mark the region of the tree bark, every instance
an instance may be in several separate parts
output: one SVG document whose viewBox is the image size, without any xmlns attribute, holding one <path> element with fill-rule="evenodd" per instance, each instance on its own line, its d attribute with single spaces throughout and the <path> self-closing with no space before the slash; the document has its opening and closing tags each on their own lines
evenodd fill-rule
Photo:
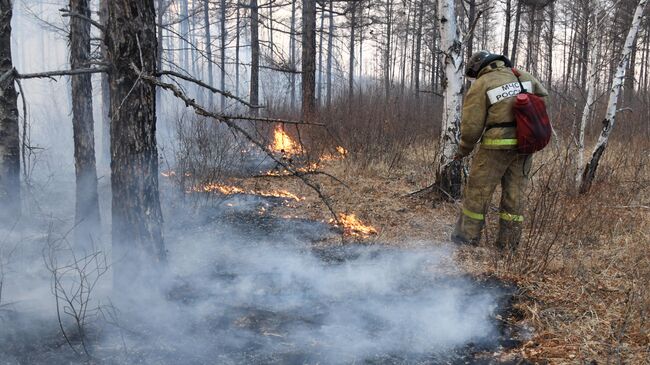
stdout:
<svg viewBox="0 0 650 365">
<path fill-rule="evenodd" d="M 290 38 L 290 63 L 292 71 L 296 70 L 296 5 L 296 1 L 291 1 L 291 9 L 290 32 L 289 36 Z M 296 75 L 294 71 L 290 75 L 290 107 L 292 114 L 296 108 Z"/>
<path fill-rule="evenodd" d="M 419 0 L 418 12 L 417 29 L 416 39 L 414 73 L 414 83 L 415 95 L 416 99 L 419 99 L 420 89 L 420 74 L 421 60 L 422 38 L 423 19 L 424 11 L 424 0 Z"/>
<path fill-rule="evenodd" d="M 436 175 L 436 186 L 454 199 L 460 198 L 462 181 L 462 162 L 453 159 L 458 147 L 460 130 L 461 106 L 463 87 L 463 46 L 460 40 L 460 35 L 456 20 L 454 0 L 440 0 L 438 12 L 440 18 L 439 23 L 439 30 L 441 38 L 441 49 L 445 55 L 445 73 L 443 97 L 444 101 L 443 108 L 442 127 L 438 150 L 439 162 Z"/>
<path fill-rule="evenodd" d="M 518 64 L 517 63 L 517 53 L 521 20 L 521 16 L 522 0 L 517 0 L 517 3 L 515 19 L 515 27 L 513 37 L 512 51 L 511 54 L 510 59 L 514 65 Z"/>
<path fill-rule="evenodd" d="M 316 35 L 316 4 L 315 0 L 303 0 L 302 19 L 302 112 L 302 117 L 304 121 L 311 122 L 315 115 L 315 91 Z"/>
<path fill-rule="evenodd" d="M 316 97 L 317 101 L 321 106 L 322 100 L 322 91 L 323 87 L 322 87 L 323 59 L 323 49 L 324 27 L 325 12 L 326 11 L 322 10 L 320 16 L 319 36 L 318 49 L 317 79 L 317 95 Z"/>
<path fill-rule="evenodd" d="M 326 99 L 326 105 L 329 110 L 332 102 L 332 70 L 333 48 L 334 19 L 333 12 L 333 0 L 330 0 L 329 3 L 328 32 L 328 42 L 327 65 L 326 76 L 327 80 Z"/>
<path fill-rule="evenodd" d="M 189 38 L 189 19 L 188 4 L 188 0 L 179 0 L 180 4 L 180 35 L 181 33 L 180 41 L 180 64 L 183 69 L 187 71 L 189 70 L 189 45 L 187 41 Z"/>
<path fill-rule="evenodd" d="M 111 106 L 110 101 L 110 89 L 107 72 L 100 75 L 101 91 L 101 141 L 100 166 L 102 166 L 102 170 L 109 168 L 111 158 L 110 151 L 110 120 L 111 122 L 110 110 Z M 107 26 L 108 12 L 108 0 L 100 0 L 99 7 L 99 17 L 100 23 L 105 27 Z M 107 51 L 105 43 L 101 41 L 100 48 L 101 54 L 103 59 L 107 59 Z"/>
<path fill-rule="evenodd" d="M 391 77 L 391 51 L 392 29 L 393 23 L 392 19 L 393 5 L 393 0 L 386 0 L 386 37 L 385 48 L 383 53 L 384 57 L 383 63 L 384 75 L 384 90 L 387 101 L 390 97 Z"/>
<path fill-rule="evenodd" d="M 350 27 L 349 50 L 348 91 L 348 99 L 351 103 L 352 98 L 354 94 L 354 64 L 355 60 L 356 24 L 356 14 L 357 10 L 358 0 L 351 3 L 350 13 Z"/>
<path fill-rule="evenodd" d="M 239 91 L 240 83 L 240 26 L 241 16 L 240 14 L 241 10 L 238 2 L 236 5 L 236 25 L 235 29 L 236 34 L 235 55 L 235 96 L 239 97 L 240 95 Z"/>
<path fill-rule="evenodd" d="M 580 193 L 585 193 L 589 191 L 596 173 L 597 167 L 607 145 L 610 134 L 615 124 L 615 120 L 617 109 L 617 104 L 624 79 L 629 60 L 635 41 L 641 19 L 648 0 L 640 0 L 636 8 L 625 42 L 620 60 L 618 64 L 615 76 L 613 80 L 608 102 L 607 112 L 603 124 L 604 126 L 602 130 L 589 162 L 586 166 L 583 173 L 580 188 Z"/>
<path fill-rule="evenodd" d="M 212 86 L 214 85 L 213 66 L 213 61 L 211 41 L 210 19 L 209 8 L 209 0 L 204 0 L 203 3 L 204 29 L 205 28 L 205 45 L 207 61 L 208 81 L 208 85 Z M 209 101 L 208 105 L 211 106 L 213 105 L 213 97 L 211 93 L 207 96 Z"/>
<path fill-rule="evenodd" d="M 227 39 L 226 20 L 226 0 L 220 0 L 220 25 L 221 29 L 220 36 L 220 59 L 221 69 L 220 86 L 222 91 L 226 90 L 225 86 L 226 74 L 226 43 Z M 226 102 L 225 95 L 221 93 L 220 102 L 220 106 L 222 111 L 224 111 L 226 107 Z"/>
<path fill-rule="evenodd" d="M 9 76 L 0 86 L 0 225 L 5 224 L 11 225 L 21 215 L 20 184 L 20 164 L 19 119 L 17 104 L 17 95 L 13 77 Z M 0 77 L 13 70 L 11 46 L 11 23 L 13 11 L 11 0 L 0 0 Z"/>
<path fill-rule="evenodd" d="M 254 106 L 259 105 L 259 58 L 260 54 L 259 35 L 259 9 L 257 0 L 250 0 L 251 44 L 251 65 L 250 88 L 249 103 Z M 251 108 L 250 113 L 257 116 L 257 108 Z"/>
<path fill-rule="evenodd" d="M 512 16 L 511 11 L 511 1 L 513 0 L 506 0 L 505 19 L 505 23 L 504 40 L 503 45 L 502 54 L 507 56 L 509 48 L 510 26 Z"/>
<path fill-rule="evenodd" d="M 135 2 L 108 1 L 108 25 L 105 36 L 110 67 L 109 81 L 111 89 L 111 107 L 112 115 L 111 134 L 112 232 L 114 279 L 117 286 L 128 285 L 140 272 L 140 265 L 145 262 L 148 267 L 161 267 L 166 258 L 162 229 L 163 220 L 159 198 L 158 179 L 158 156 L 156 136 L 155 89 L 151 84 L 142 81 L 132 67 L 136 66 L 142 72 L 150 75 L 156 73 L 156 39 L 155 10 L 153 0 L 144 0 Z"/>
<path fill-rule="evenodd" d="M 71 75 L 72 115 L 76 184 L 75 219 L 75 241 L 76 245 L 90 246 L 93 237 L 99 235 L 100 217 L 97 188 L 97 177 L 94 140 L 94 129 L 91 74 Z M 89 67 L 91 46 L 90 41 L 90 23 L 78 17 L 70 17 L 70 63 L 71 69 L 79 69 Z M 89 18 L 91 14 L 88 0 L 70 0 L 69 6 L 71 11 Z"/>
<path fill-rule="evenodd" d="M 600 38 L 600 31 L 598 21 L 598 13 L 599 5 L 598 0 L 591 0 L 591 13 L 593 17 L 592 26 L 589 32 L 588 43 L 589 56 L 588 57 L 588 67 L 587 71 L 588 75 L 586 100 L 578 129 L 578 139 L 576 149 L 576 174 L 575 176 L 576 188 L 579 189 L 582 181 L 582 171 L 584 160 L 584 150 L 585 130 L 588 122 L 592 115 L 595 96 L 596 78 L 599 70 L 597 65 L 599 58 L 597 44 Z"/>
</svg>

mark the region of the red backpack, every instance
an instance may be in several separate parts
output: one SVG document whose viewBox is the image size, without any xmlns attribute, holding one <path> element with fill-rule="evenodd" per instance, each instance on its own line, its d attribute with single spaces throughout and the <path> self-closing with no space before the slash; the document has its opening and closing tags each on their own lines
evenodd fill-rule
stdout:
<svg viewBox="0 0 650 365">
<path fill-rule="evenodd" d="M 545 104 L 542 98 L 526 90 L 520 80 L 521 73 L 512 67 L 513 74 L 517 77 L 522 91 L 516 96 L 516 100 L 513 107 L 513 112 L 515 117 L 518 151 L 522 153 L 529 154 L 536 152 L 544 148 L 550 141 L 552 134 L 552 127 L 547 113 Z"/>
</svg>

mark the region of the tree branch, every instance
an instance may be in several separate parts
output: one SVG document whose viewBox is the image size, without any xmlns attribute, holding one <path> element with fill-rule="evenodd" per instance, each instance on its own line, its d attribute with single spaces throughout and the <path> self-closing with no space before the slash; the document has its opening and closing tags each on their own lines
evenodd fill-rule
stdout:
<svg viewBox="0 0 650 365">
<path fill-rule="evenodd" d="M 326 206 L 332 215 L 334 220 L 337 224 L 341 224 L 337 213 L 333 208 L 332 203 L 329 198 L 324 195 L 321 188 L 318 183 L 310 180 L 306 174 L 299 171 L 290 164 L 277 157 L 269 148 L 265 143 L 259 141 L 244 129 L 232 121 L 234 118 L 224 115 L 210 112 L 204 107 L 200 105 L 193 99 L 186 95 L 178 88 L 175 85 L 163 82 L 151 75 L 143 74 L 135 64 L 131 62 L 131 68 L 138 74 L 140 79 L 172 92 L 178 98 L 184 101 L 187 106 L 193 108 L 196 114 L 214 119 L 225 124 L 232 130 L 239 133 L 250 142 L 258 147 L 270 157 L 275 162 L 294 176 L 298 178 L 306 185 L 316 192 L 320 199 Z"/>
<path fill-rule="evenodd" d="M 33 73 L 22 74 L 15 71 L 15 77 L 19 79 L 45 78 L 51 78 L 59 76 L 67 76 L 108 72 L 110 67 L 104 66 L 99 67 L 95 67 L 78 69 L 64 70 L 51 71 L 47 72 Z"/>
<path fill-rule="evenodd" d="M 224 96 L 235 100 L 241 103 L 250 108 L 259 109 L 264 108 L 264 106 L 253 105 L 229 92 L 220 90 L 202 81 L 175 71 L 167 70 L 156 72 L 156 76 L 160 76 L 164 75 L 177 77 L 207 89 L 214 93 L 223 95 Z"/>
<path fill-rule="evenodd" d="M 103 32 L 105 31 L 105 27 L 101 24 L 86 16 L 76 12 L 71 11 L 68 9 L 63 8 L 58 10 L 63 14 L 60 16 L 65 17 L 75 17 L 83 20 L 86 21 Z"/>
</svg>

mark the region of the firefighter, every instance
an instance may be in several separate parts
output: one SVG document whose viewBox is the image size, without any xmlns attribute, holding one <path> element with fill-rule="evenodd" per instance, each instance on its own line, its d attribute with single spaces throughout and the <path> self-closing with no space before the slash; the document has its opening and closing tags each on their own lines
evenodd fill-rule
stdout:
<svg viewBox="0 0 650 365">
<path fill-rule="evenodd" d="M 500 250 L 507 249 L 514 250 L 518 246 L 523 219 L 523 199 L 532 162 L 532 155 L 517 153 L 516 125 L 512 109 L 517 94 L 522 90 L 520 84 L 512 70 L 510 62 L 505 56 L 491 53 L 483 50 L 472 55 L 466 66 L 466 76 L 474 80 L 466 95 L 462 112 L 460 145 L 455 159 L 462 158 L 469 155 L 477 144 L 481 144 L 472 161 L 469 176 L 463 195 L 463 205 L 454 231 L 451 238 L 455 243 L 477 245 L 479 241 L 485 218 L 495 188 L 500 183 L 502 190 L 499 215 L 499 231 L 496 245 Z M 526 91 L 543 97 L 547 104 L 548 92 L 537 79 L 521 70 L 520 80 Z"/>
</svg>

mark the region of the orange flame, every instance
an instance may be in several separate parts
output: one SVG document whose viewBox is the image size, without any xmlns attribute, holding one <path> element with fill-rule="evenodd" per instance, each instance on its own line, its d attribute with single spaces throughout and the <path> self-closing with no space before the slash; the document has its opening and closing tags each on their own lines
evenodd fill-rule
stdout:
<svg viewBox="0 0 650 365">
<path fill-rule="evenodd" d="M 283 129 L 280 125 L 275 127 L 274 134 L 273 144 L 268 147 L 275 152 L 279 152 L 285 155 L 294 155 L 302 153 L 303 151 L 300 145 L 293 140 Z"/>
<path fill-rule="evenodd" d="M 373 227 L 365 224 L 357 218 L 355 214 L 349 214 L 339 213 L 338 217 L 343 229 L 345 235 L 364 238 L 377 234 L 377 230 Z M 330 219 L 330 223 L 336 223 L 334 219 Z"/>
<path fill-rule="evenodd" d="M 257 195 L 265 197 L 270 197 L 283 198 L 298 201 L 305 199 L 285 190 L 261 191 L 255 190 L 247 191 L 241 188 L 234 186 L 225 185 L 217 183 L 209 183 L 207 184 L 195 186 L 188 190 L 187 193 L 198 192 L 206 192 L 204 193 L 217 192 L 226 195 L 244 194 Z"/>
</svg>

